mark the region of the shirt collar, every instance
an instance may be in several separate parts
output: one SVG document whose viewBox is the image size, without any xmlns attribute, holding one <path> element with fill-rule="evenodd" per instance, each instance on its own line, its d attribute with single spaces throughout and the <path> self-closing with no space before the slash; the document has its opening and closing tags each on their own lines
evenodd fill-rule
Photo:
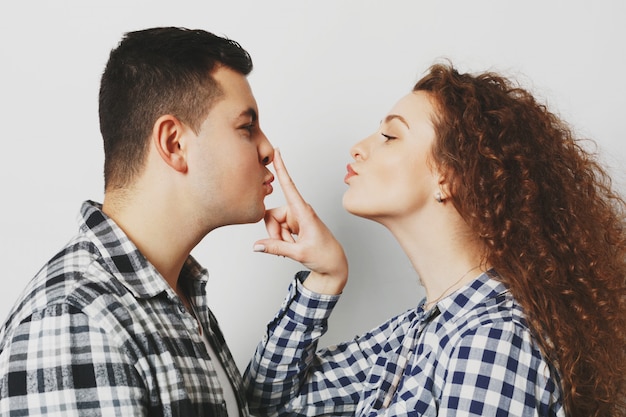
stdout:
<svg viewBox="0 0 626 417">
<path fill-rule="evenodd" d="M 476 305 L 481 304 L 495 297 L 508 291 L 505 285 L 498 280 L 498 276 L 494 269 L 485 272 L 469 283 L 438 302 L 435 307 L 443 316 L 446 321 L 456 317 L 462 316 L 467 312 L 473 309 Z"/>
<path fill-rule="evenodd" d="M 103 212 L 101 203 L 86 200 L 82 205 L 78 219 L 80 229 L 96 247 L 102 257 L 98 260 L 105 269 L 113 275 L 130 291 L 138 298 L 150 298 L 164 292 L 173 291 L 165 280 L 152 264 L 144 257 L 134 244 L 116 223 Z M 185 263 L 181 272 L 181 278 L 195 280 L 203 289 L 208 277 L 207 272 L 193 257 L 189 256 Z"/>
</svg>

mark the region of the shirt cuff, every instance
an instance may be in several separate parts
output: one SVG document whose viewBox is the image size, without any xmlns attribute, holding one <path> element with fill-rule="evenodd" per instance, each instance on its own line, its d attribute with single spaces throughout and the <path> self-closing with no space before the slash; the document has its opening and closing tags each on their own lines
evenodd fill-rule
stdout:
<svg viewBox="0 0 626 417">
<path fill-rule="evenodd" d="M 309 271 L 299 271 L 296 275 L 289 289 L 289 294 L 286 299 L 283 307 L 286 315 L 291 319 L 299 323 L 307 325 L 315 324 L 321 321 L 323 322 L 327 320 L 339 299 L 340 295 L 319 294 L 304 287 L 302 283 L 309 275 Z"/>
</svg>

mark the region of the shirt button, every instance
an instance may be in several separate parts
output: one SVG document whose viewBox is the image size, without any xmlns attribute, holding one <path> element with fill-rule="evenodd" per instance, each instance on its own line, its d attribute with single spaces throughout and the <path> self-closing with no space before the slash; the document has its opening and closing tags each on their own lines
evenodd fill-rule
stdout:
<svg viewBox="0 0 626 417">
<path fill-rule="evenodd" d="M 179 306 L 180 312 L 184 314 L 185 312 L 185 307 L 182 305 Z"/>
</svg>

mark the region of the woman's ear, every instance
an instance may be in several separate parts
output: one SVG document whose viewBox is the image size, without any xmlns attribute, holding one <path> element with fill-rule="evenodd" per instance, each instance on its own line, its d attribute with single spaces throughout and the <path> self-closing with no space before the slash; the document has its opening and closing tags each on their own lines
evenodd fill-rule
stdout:
<svg viewBox="0 0 626 417">
<path fill-rule="evenodd" d="M 443 176 L 440 176 L 438 183 L 438 187 L 435 193 L 434 198 L 435 198 L 437 202 L 442 203 L 446 200 L 452 196 L 449 184 L 445 179 Z"/>
<path fill-rule="evenodd" d="M 183 173 L 187 172 L 187 157 L 184 144 L 184 133 L 187 129 L 174 115 L 163 115 L 158 118 L 153 127 L 152 140 L 154 146 L 165 163 L 177 171 Z"/>
</svg>

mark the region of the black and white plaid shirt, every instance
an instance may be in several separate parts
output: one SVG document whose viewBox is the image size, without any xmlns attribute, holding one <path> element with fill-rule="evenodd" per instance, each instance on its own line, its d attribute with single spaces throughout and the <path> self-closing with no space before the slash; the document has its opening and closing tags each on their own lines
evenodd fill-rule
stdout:
<svg viewBox="0 0 626 417">
<path fill-rule="evenodd" d="M 226 406 L 213 361 L 220 360 L 232 383 L 242 416 L 249 416 L 242 391 L 241 377 L 215 320 L 206 303 L 207 272 L 192 258 L 188 259 L 180 276 L 186 283 L 204 332 L 219 357 L 210 358 L 199 332 L 197 322 L 187 311 L 177 295 L 116 224 L 103 213 L 99 204 L 87 201 L 81 207 L 80 232 L 62 251 L 52 258 L 30 283 L 0 329 L 0 416 L 50 415 L 61 416 L 226 416 Z"/>
</svg>

